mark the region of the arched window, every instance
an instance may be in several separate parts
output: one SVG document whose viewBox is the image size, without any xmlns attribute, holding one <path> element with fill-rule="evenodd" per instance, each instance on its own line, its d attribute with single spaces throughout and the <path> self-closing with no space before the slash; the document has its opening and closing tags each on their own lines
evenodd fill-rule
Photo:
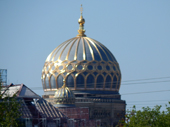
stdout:
<svg viewBox="0 0 170 127">
<path fill-rule="evenodd" d="M 42 80 L 43 89 L 47 88 L 45 86 L 45 81 L 44 80 L 46 79 L 42 79 Z"/>
<path fill-rule="evenodd" d="M 63 76 L 61 75 L 60 74 L 57 78 L 58 89 L 59 87 L 60 89 L 63 85 Z"/>
<path fill-rule="evenodd" d="M 55 77 L 52 75 L 50 79 L 50 81 L 52 89 L 55 89 L 56 88 L 56 84 Z"/>
<path fill-rule="evenodd" d="M 86 84 L 86 88 L 94 88 L 94 82 L 95 84 L 94 79 L 93 75 L 90 74 L 87 78 Z"/>
<path fill-rule="evenodd" d="M 66 79 L 66 83 L 67 87 L 74 87 L 74 79 L 72 75 L 70 75 L 72 74 L 68 75 Z"/>
<path fill-rule="evenodd" d="M 104 80 L 103 76 L 101 75 L 100 74 L 97 78 L 97 81 L 96 88 L 103 88 Z"/>
<path fill-rule="evenodd" d="M 47 75 L 45 78 L 46 89 L 47 89 L 51 88 L 49 86 L 49 81 Z"/>
<path fill-rule="evenodd" d="M 105 84 L 105 88 L 110 88 L 111 86 L 111 77 L 108 75 L 106 78 Z"/>
<path fill-rule="evenodd" d="M 84 77 L 80 74 L 79 74 L 76 79 L 76 87 L 79 88 L 84 88 Z"/>
<path fill-rule="evenodd" d="M 114 75 L 113 82 L 112 88 L 116 88 L 117 81 L 117 77 L 115 76 Z"/>
</svg>

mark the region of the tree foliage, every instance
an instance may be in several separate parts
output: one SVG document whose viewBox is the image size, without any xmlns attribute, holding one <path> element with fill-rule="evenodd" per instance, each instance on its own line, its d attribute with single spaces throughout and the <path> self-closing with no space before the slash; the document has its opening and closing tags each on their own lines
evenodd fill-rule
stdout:
<svg viewBox="0 0 170 127">
<path fill-rule="evenodd" d="M 0 127 L 19 127 L 20 125 L 20 123 L 18 119 L 20 116 L 19 110 L 20 106 L 20 104 L 17 99 L 15 94 L 11 97 L 9 97 L 8 93 L 9 92 L 5 93 L 5 98 L 3 93 L 3 96 L 2 94 L 2 90 L 1 75 L 0 76 L 0 92 L 1 90 L 0 97 Z"/>
<path fill-rule="evenodd" d="M 142 110 L 136 111 L 136 109 L 135 105 L 131 111 L 127 111 L 127 113 L 125 117 L 125 120 L 121 122 L 124 127 L 170 127 L 170 106 L 169 108 L 166 104 L 166 111 L 160 111 L 161 108 L 162 107 L 157 105 L 153 108 L 147 107 L 143 107 Z M 169 103 L 170 105 L 170 102 Z"/>
</svg>

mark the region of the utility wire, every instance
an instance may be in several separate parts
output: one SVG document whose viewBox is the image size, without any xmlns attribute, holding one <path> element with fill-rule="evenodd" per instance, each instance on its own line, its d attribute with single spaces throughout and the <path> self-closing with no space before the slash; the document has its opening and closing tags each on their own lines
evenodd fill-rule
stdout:
<svg viewBox="0 0 170 127">
<path fill-rule="evenodd" d="M 137 94 L 150 93 L 161 92 L 170 91 L 170 90 L 162 90 L 158 91 L 152 91 L 142 92 L 130 93 L 120 94 L 122 95 L 126 95 Z"/>
<path fill-rule="evenodd" d="M 165 79 L 170 78 L 170 77 L 158 77 L 156 78 L 151 78 L 143 79 L 131 80 L 126 80 L 121 82 L 126 82 L 137 81 L 150 80 L 156 79 L 155 80 L 161 79 Z"/>
<path fill-rule="evenodd" d="M 170 82 L 170 80 L 166 80 L 164 81 L 159 81 L 145 82 L 140 82 L 134 83 L 120 84 L 123 85 L 131 85 L 144 84 L 157 83 L 166 82 Z M 89 82 L 86 86 L 88 85 L 95 85 L 96 84 L 96 86 L 104 86 L 103 85 L 104 83 L 91 83 L 89 84 Z M 31 87 L 31 89 L 38 89 L 42 88 L 43 89 L 42 87 Z M 106 85 L 111 84 L 113 84 L 113 82 L 105 82 L 105 86 Z M 80 88 L 82 86 L 83 87 L 86 85 L 83 84 L 75 84 L 78 85 Z M 69 87 L 69 86 L 68 85 L 68 87 Z M 101 88 L 102 88 L 103 87 L 101 87 Z"/>
<path fill-rule="evenodd" d="M 128 101 L 128 103 L 131 103 L 134 102 L 132 103 L 136 102 L 134 103 L 139 102 L 151 102 L 164 101 L 170 101 L 170 100 L 148 100 L 146 101 Z"/>
</svg>

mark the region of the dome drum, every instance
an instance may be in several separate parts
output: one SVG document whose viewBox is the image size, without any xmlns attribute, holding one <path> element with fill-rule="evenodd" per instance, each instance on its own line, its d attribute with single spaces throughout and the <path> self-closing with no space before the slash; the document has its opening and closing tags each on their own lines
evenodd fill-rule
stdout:
<svg viewBox="0 0 170 127">
<path fill-rule="evenodd" d="M 51 65 L 56 65 L 54 64 L 59 62 L 57 61 L 56 61 L 52 63 L 50 62 L 44 66 L 44 68 L 42 72 L 42 81 L 44 85 L 44 89 L 45 91 L 52 90 L 56 90 L 56 89 L 61 87 L 63 83 L 62 79 L 63 80 L 65 80 L 68 87 L 72 90 L 84 90 L 82 89 L 89 90 L 106 90 L 117 91 L 119 90 L 120 82 L 120 77 L 121 75 L 118 66 L 119 65 L 112 62 L 100 61 L 66 61 L 66 60 L 57 65 L 59 66 L 58 67 L 56 66 L 54 70 L 51 69 Z M 49 70 L 44 71 L 47 67 L 45 66 L 49 66 Z M 58 68 L 62 66 L 64 68 L 61 70 Z M 72 84 L 73 85 L 68 85 L 68 84 Z"/>
</svg>

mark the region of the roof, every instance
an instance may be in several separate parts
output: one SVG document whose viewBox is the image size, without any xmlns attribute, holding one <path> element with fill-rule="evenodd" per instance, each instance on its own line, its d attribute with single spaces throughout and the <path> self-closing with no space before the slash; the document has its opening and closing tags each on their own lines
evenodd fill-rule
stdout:
<svg viewBox="0 0 170 127">
<path fill-rule="evenodd" d="M 66 116 L 55 107 L 51 104 L 42 98 L 29 100 L 25 100 L 22 98 L 21 98 L 18 100 L 21 105 L 20 111 L 21 113 L 21 117 L 24 118 L 50 118 L 48 119 L 53 118 L 51 119 L 56 118 L 66 118 Z"/>
<path fill-rule="evenodd" d="M 19 84 L 15 85 L 11 84 L 9 86 L 5 87 L 2 88 L 1 93 L 2 95 L 3 93 L 3 98 L 7 96 L 11 97 L 15 95 L 16 94 L 17 99 L 21 106 L 21 108 L 19 109 L 21 113 L 21 117 L 24 118 L 47 118 L 51 119 L 56 118 L 66 118 L 66 116 L 55 107 L 51 104 L 42 98 L 25 85 L 23 84 Z"/>
<path fill-rule="evenodd" d="M 38 95 L 25 85 L 23 84 L 19 84 L 15 85 L 11 84 L 9 86 L 5 87 L 2 88 L 1 93 L 2 94 L 3 94 L 2 98 L 6 97 L 7 96 L 11 97 L 15 95 L 15 93 L 17 97 L 26 98 L 40 98 L 40 96 Z"/>
</svg>

